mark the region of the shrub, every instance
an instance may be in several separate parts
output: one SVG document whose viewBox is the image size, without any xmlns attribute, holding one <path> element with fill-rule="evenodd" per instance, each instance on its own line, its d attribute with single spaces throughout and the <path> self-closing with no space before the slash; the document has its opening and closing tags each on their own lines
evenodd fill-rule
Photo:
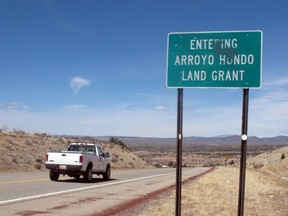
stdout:
<svg viewBox="0 0 288 216">
<path fill-rule="evenodd" d="M 46 133 L 34 133 L 34 135 L 40 138 L 47 138 L 48 136 L 48 134 Z"/>
<path fill-rule="evenodd" d="M 110 160 L 114 163 L 117 163 L 118 161 L 118 159 L 116 158 L 112 158 L 112 160 Z"/>
<path fill-rule="evenodd" d="M 253 167 L 256 169 L 260 168 L 264 166 L 264 164 L 260 163 L 255 163 L 254 162 Z"/>
<path fill-rule="evenodd" d="M 176 167 L 176 163 L 172 162 L 174 161 L 169 161 L 167 165 L 169 167 Z"/>
<path fill-rule="evenodd" d="M 36 162 L 42 164 L 42 159 L 39 158 L 35 160 Z"/>
<path fill-rule="evenodd" d="M 126 144 L 117 138 L 115 137 L 111 137 L 109 140 L 110 143 L 114 143 L 120 145 L 122 149 L 123 150 L 128 149 L 126 150 L 130 150 L 126 145 Z"/>
<path fill-rule="evenodd" d="M 42 169 L 42 165 L 38 163 L 34 165 L 34 168 L 38 170 L 41 170 Z"/>
<path fill-rule="evenodd" d="M 231 160 L 229 163 L 229 165 L 233 165 L 235 163 L 234 160 Z"/>
<path fill-rule="evenodd" d="M 20 129 L 15 129 L 13 130 L 15 134 L 20 135 L 26 135 L 26 132 L 24 130 Z"/>
<path fill-rule="evenodd" d="M 157 162 L 154 166 L 157 168 L 162 168 L 162 166 L 158 163 Z"/>
<path fill-rule="evenodd" d="M 110 143 L 117 143 L 118 142 L 118 138 L 114 137 L 111 137 L 109 140 Z"/>
</svg>

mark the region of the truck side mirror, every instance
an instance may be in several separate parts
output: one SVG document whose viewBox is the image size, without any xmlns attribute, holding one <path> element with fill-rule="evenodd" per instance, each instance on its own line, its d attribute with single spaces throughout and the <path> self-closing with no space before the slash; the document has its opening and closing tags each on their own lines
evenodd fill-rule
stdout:
<svg viewBox="0 0 288 216">
<path fill-rule="evenodd" d="M 106 152 L 105 155 L 106 158 L 110 157 L 110 153 L 108 152 Z"/>
</svg>

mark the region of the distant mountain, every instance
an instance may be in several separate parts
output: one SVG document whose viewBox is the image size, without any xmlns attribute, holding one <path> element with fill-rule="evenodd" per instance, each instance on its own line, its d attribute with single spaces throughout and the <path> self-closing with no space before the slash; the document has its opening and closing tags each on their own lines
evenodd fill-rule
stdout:
<svg viewBox="0 0 288 216">
<path fill-rule="evenodd" d="M 226 136 L 208 137 L 190 137 L 184 138 L 184 141 L 191 142 L 189 143 L 208 144 L 237 144 L 241 143 L 241 139 L 240 135 L 230 135 Z M 248 136 L 247 144 L 252 144 L 271 145 L 283 145 L 287 144 L 288 146 L 288 136 L 280 136 L 265 138 L 259 138 L 255 136 Z"/>
<path fill-rule="evenodd" d="M 222 135 L 224 136 L 206 137 L 195 137 L 197 136 L 185 137 L 183 139 L 183 145 L 197 145 L 241 145 L 241 137 L 238 135 Z M 151 147 L 157 148 L 158 147 L 163 147 L 167 146 L 168 147 L 175 146 L 176 142 L 176 138 L 156 138 L 134 137 L 128 137 L 122 136 L 118 138 L 126 144 L 129 148 L 144 146 L 148 148 Z M 247 141 L 248 145 L 288 145 L 288 136 L 280 136 L 265 138 L 259 138 L 255 136 L 249 136 Z M 96 137 L 103 140 L 104 139 L 109 140 L 109 137 Z"/>
</svg>

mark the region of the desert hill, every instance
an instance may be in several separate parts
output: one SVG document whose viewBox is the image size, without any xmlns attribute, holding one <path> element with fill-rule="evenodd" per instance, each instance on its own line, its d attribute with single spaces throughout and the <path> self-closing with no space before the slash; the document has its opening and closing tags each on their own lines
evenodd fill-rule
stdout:
<svg viewBox="0 0 288 216">
<path fill-rule="evenodd" d="M 106 142 L 90 137 L 57 137 L 48 135 L 45 133 L 37 133 L 31 134 L 15 130 L 12 132 L 0 132 L 0 171 L 17 170 L 46 169 L 44 164 L 45 160 L 46 152 L 51 151 L 58 151 L 65 150 L 70 142 L 94 142 L 99 144 L 102 148 L 104 152 L 109 151 L 111 156 L 112 168 L 147 168 L 149 165 L 126 147 L 123 143 L 112 143 Z"/>
<path fill-rule="evenodd" d="M 254 168 L 259 169 L 273 173 L 277 174 L 282 175 L 288 180 L 288 146 L 270 151 L 265 152 L 249 159 L 247 161 L 247 165 Z"/>
</svg>

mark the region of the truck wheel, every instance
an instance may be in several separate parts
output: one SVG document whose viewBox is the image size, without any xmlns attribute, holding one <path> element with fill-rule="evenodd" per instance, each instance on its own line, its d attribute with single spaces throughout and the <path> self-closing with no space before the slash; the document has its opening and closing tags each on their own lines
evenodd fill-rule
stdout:
<svg viewBox="0 0 288 216">
<path fill-rule="evenodd" d="M 110 165 L 107 165 L 107 167 L 105 173 L 103 175 L 103 179 L 108 180 L 110 179 L 111 174 L 111 170 Z"/>
<path fill-rule="evenodd" d="M 91 183 L 92 181 L 93 175 L 92 171 L 92 167 L 90 166 L 89 165 L 86 171 L 83 176 L 84 177 L 84 181 L 87 183 Z"/>
<path fill-rule="evenodd" d="M 59 173 L 56 172 L 52 170 L 50 170 L 49 177 L 50 175 L 50 180 L 54 181 L 58 181 L 59 177 Z"/>
</svg>

